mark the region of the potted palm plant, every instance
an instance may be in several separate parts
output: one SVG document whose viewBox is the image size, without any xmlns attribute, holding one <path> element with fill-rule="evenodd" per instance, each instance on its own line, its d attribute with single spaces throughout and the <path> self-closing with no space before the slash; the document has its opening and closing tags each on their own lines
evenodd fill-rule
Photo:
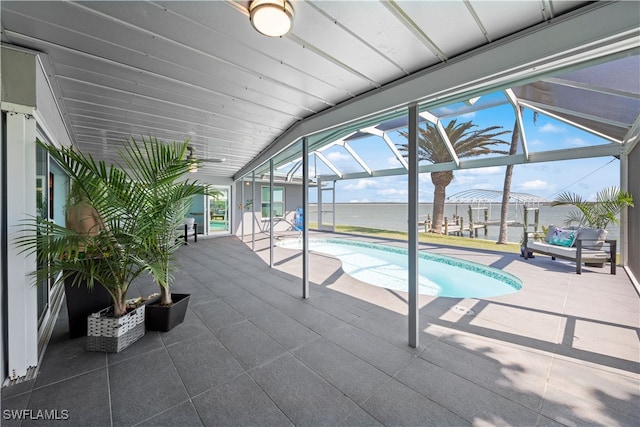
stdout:
<svg viewBox="0 0 640 427">
<path fill-rule="evenodd" d="M 176 264 L 174 257 L 176 250 L 182 246 L 182 240 L 176 238 L 176 230 L 182 226 L 194 196 L 208 194 L 208 187 L 193 180 L 186 179 L 193 166 L 193 162 L 186 157 L 188 142 L 164 143 L 155 138 L 143 138 L 140 144 L 133 141 L 126 146 L 123 157 L 135 186 L 136 197 L 142 205 L 140 212 L 140 223 L 145 237 L 143 241 L 144 249 L 140 256 L 145 260 L 145 268 L 154 278 L 159 287 L 160 297 L 147 302 L 146 323 L 147 329 L 166 332 L 184 320 L 189 298 L 189 294 L 171 293 L 171 287 Z"/>
<path fill-rule="evenodd" d="M 569 225 L 576 221 L 579 227 L 586 227 L 604 230 L 611 223 L 618 224 L 621 211 L 626 207 L 634 207 L 633 198 L 630 193 L 622 191 L 616 187 L 608 187 L 596 192 L 595 201 L 587 201 L 579 195 L 575 193 L 567 192 L 562 193 L 552 202 L 551 206 L 568 205 L 572 205 L 576 207 L 578 211 L 572 211 L 565 217 L 565 224 Z M 584 263 L 588 266 L 601 268 L 605 265 L 601 263 Z"/>
<path fill-rule="evenodd" d="M 135 185 L 124 170 L 116 165 L 108 165 L 104 162 L 95 162 L 93 158 L 69 148 L 60 148 L 37 141 L 72 179 L 74 191 L 82 195 L 82 207 L 76 212 L 75 225 L 59 226 L 38 217 L 25 220 L 25 235 L 17 240 L 16 244 L 26 252 L 35 253 L 40 265 L 46 266 L 35 272 L 35 276 L 49 275 L 59 281 L 65 281 L 72 286 L 84 286 L 88 288 L 103 286 L 111 296 L 112 306 L 88 322 L 90 331 L 87 341 L 88 350 L 120 351 L 144 335 L 144 306 L 133 307 L 127 299 L 127 292 L 131 283 L 145 271 L 144 259 L 139 256 L 144 236 L 140 230 L 140 202 L 133 197 Z M 99 323 L 103 318 L 105 323 Z"/>
<path fill-rule="evenodd" d="M 595 201 L 588 201 L 577 194 L 569 192 L 562 193 L 552 202 L 551 206 L 568 205 L 572 205 L 576 207 L 578 211 L 571 211 L 565 219 L 565 223 L 569 225 L 574 222 L 577 222 L 579 226 L 601 229 L 605 229 L 609 223 L 618 224 L 620 212 L 626 207 L 634 207 L 633 198 L 630 193 L 622 191 L 616 187 L 608 187 L 603 189 L 596 194 Z"/>
<path fill-rule="evenodd" d="M 90 314 L 101 311 L 111 305 L 112 297 L 106 288 L 101 285 L 87 286 L 86 281 L 78 283 L 77 274 L 72 275 L 64 280 L 66 303 L 70 338 L 76 338 L 87 335 L 87 318 Z M 87 195 L 77 183 L 72 183 L 70 191 L 67 199 L 66 210 L 65 227 L 82 235 L 94 235 L 104 229 L 105 225 L 101 217 L 88 200 Z M 79 248 L 79 252 L 87 253 L 85 248 Z"/>
</svg>

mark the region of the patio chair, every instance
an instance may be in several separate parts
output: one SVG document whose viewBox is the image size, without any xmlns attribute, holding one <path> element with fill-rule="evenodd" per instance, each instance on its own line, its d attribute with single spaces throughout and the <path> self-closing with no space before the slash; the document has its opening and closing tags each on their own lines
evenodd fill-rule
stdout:
<svg viewBox="0 0 640 427">
<path fill-rule="evenodd" d="M 188 238 L 193 235 L 194 241 L 195 242 L 197 242 L 197 223 L 195 223 L 195 218 L 185 218 L 184 223 L 183 236 L 180 237 L 184 237 L 185 244 L 188 244 Z"/>
</svg>

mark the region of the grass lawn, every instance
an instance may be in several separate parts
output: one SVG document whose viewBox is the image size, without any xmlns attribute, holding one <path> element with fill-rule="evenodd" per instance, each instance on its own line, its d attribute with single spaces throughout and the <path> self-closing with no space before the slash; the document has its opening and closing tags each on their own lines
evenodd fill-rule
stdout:
<svg viewBox="0 0 640 427">
<path fill-rule="evenodd" d="M 520 245 L 516 243 L 503 244 L 499 245 L 492 241 L 476 238 L 461 237 L 429 233 L 419 233 L 419 241 L 442 245 L 488 250 L 511 253 L 520 253 Z M 335 231 L 337 232 L 386 238 L 400 240 L 408 240 L 408 233 L 404 232 L 355 226 L 335 225 Z M 316 227 L 316 223 L 310 223 L 309 227 L 312 229 Z"/>
</svg>

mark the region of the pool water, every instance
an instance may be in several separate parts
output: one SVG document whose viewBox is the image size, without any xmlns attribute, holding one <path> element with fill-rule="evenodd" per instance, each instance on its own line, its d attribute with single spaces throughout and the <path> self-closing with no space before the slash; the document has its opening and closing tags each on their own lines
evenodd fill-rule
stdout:
<svg viewBox="0 0 640 427">
<path fill-rule="evenodd" d="M 516 277 L 503 271 L 476 263 L 451 257 L 419 252 L 419 294 L 432 296 L 466 298 L 478 298 L 502 295 L 516 292 L 522 288 L 522 282 Z M 341 239 L 309 239 L 310 250 L 331 255 L 341 260 L 343 270 L 348 274 L 364 282 L 377 286 L 399 291 L 408 291 L 408 253 L 406 249 Z M 287 239 L 280 242 L 279 246 L 292 249 L 302 249 L 302 239 Z"/>
</svg>

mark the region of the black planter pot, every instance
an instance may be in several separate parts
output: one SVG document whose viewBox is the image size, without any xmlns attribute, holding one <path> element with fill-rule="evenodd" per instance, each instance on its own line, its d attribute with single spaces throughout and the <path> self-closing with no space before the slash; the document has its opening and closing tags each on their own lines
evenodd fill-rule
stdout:
<svg viewBox="0 0 640 427">
<path fill-rule="evenodd" d="M 535 257 L 532 251 L 528 250 L 527 257 L 528 258 L 535 258 Z M 524 246 L 521 246 L 521 252 L 520 257 L 524 257 L 525 251 L 525 250 Z"/>
<path fill-rule="evenodd" d="M 597 268 L 604 268 L 605 264 L 603 263 L 585 263 L 585 266 Z"/>
<path fill-rule="evenodd" d="M 173 304 L 170 306 L 164 306 L 160 305 L 160 297 L 149 300 L 146 304 L 145 326 L 147 330 L 152 331 L 168 332 L 176 326 L 180 324 L 184 321 L 185 316 L 188 305 L 190 294 L 172 293 Z"/>
<path fill-rule="evenodd" d="M 65 279 L 65 293 L 69 326 L 70 338 L 77 338 L 87 335 L 87 317 L 92 314 L 100 311 L 112 305 L 112 297 L 102 285 L 96 284 L 91 291 L 87 288 L 86 283 L 82 283 L 78 286 L 71 286 L 73 281 L 73 277 Z"/>
</svg>

